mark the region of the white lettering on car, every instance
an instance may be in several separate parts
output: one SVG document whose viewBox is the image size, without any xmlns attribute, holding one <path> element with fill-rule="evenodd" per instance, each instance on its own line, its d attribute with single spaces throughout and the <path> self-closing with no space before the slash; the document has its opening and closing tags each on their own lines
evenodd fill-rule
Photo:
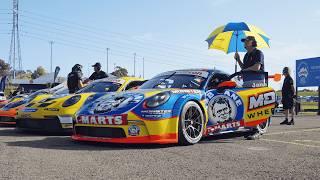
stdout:
<svg viewBox="0 0 320 180">
<path fill-rule="evenodd" d="M 254 109 L 265 106 L 275 103 L 275 92 L 273 91 L 269 92 L 261 94 L 260 94 L 257 96 L 254 95 L 249 97 L 249 106 L 248 108 L 249 110 Z"/>
<path fill-rule="evenodd" d="M 127 115 L 122 115 L 104 116 L 96 116 L 92 115 L 90 116 L 78 116 L 76 119 L 76 123 L 79 124 L 84 124 L 101 125 L 123 125 L 127 124 Z"/>
</svg>

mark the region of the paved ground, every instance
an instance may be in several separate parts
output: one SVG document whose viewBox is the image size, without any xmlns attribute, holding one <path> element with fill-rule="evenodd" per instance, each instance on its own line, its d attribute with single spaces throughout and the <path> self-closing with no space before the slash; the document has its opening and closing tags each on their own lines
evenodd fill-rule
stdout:
<svg viewBox="0 0 320 180">
<path fill-rule="evenodd" d="M 268 134 L 264 135 L 260 140 L 254 141 L 245 140 L 241 135 L 211 137 L 204 140 L 199 144 L 185 147 L 177 146 L 141 145 L 120 145 L 77 143 L 72 141 L 66 136 L 55 136 L 33 135 L 29 133 L 18 133 L 12 128 L 0 127 L 0 179 L 108 179 L 209 179 L 319 179 L 320 175 L 320 117 L 306 117 L 297 117 L 296 126 L 282 126 L 278 125 L 282 118 L 277 117 L 273 118 L 273 123 Z"/>
</svg>

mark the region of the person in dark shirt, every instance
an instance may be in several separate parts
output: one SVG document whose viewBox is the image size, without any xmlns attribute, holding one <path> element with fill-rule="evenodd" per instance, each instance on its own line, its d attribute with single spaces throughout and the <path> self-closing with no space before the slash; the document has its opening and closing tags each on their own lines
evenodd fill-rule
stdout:
<svg viewBox="0 0 320 180">
<path fill-rule="evenodd" d="M 234 57 L 240 66 L 243 72 L 244 71 L 264 71 L 264 55 L 262 51 L 256 48 L 257 47 L 257 43 L 254 37 L 255 36 L 248 36 L 240 41 L 244 42 L 245 50 L 246 48 L 247 52 L 244 57 L 243 62 L 241 62 L 238 52 L 236 52 Z"/>
<path fill-rule="evenodd" d="M 77 64 L 73 66 L 72 70 L 73 71 L 68 74 L 67 84 L 69 91 L 69 93 L 74 93 L 79 90 L 79 89 L 83 87 L 82 80 L 82 66 L 79 64 Z"/>
<path fill-rule="evenodd" d="M 257 43 L 254 37 L 255 36 L 248 36 L 244 39 L 241 39 L 247 52 L 244 57 L 242 62 L 238 53 L 238 52 L 235 53 L 234 58 L 237 61 L 241 68 L 241 71 L 253 71 L 257 72 L 260 71 L 264 72 L 264 54 L 260 50 L 255 47 L 257 47 Z M 264 76 L 264 75 L 255 74 L 254 72 L 251 73 L 249 72 L 242 74 L 243 80 L 243 87 L 254 87 L 258 86 L 254 84 L 260 84 L 258 83 L 263 82 Z M 252 132 L 249 134 L 245 136 L 248 140 L 254 140 L 259 138 L 261 134 L 257 128 L 254 128 Z"/>
<path fill-rule="evenodd" d="M 264 55 L 262 51 L 256 48 L 257 47 L 257 43 L 254 37 L 255 36 L 247 36 L 246 38 L 241 40 L 244 44 L 245 48 L 247 51 L 243 59 L 243 63 L 240 59 L 238 52 L 236 52 L 234 57 L 240 66 L 242 70 L 240 71 L 255 71 L 253 72 L 249 72 L 243 73 L 243 83 L 244 81 L 243 87 L 254 87 L 261 86 L 260 84 L 264 82 L 264 75 L 255 73 L 256 72 L 264 72 Z"/>
<path fill-rule="evenodd" d="M 290 71 L 288 67 L 284 67 L 283 72 L 283 74 L 285 77 L 282 88 L 282 102 L 285 115 L 285 120 L 279 124 L 283 125 L 294 125 L 294 98 L 296 97 L 295 92 L 294 83 L 292 78 L 290 75 Z M 291 114 L 291 120 L 289 123 L 288 119 L 289 111 Z"/>
<path fill-rule="evenodd" d="M 85 80 L 85 83 L 87 83 L 87 82 L 99 79 L 107 78 L 108 76 L 105 72 L 101 70 L 101 64 L 98 62 L 93 65 L 91 66 L 94 67 L 94 71 L 89 78 L 90 79 Z"/>
</svg>

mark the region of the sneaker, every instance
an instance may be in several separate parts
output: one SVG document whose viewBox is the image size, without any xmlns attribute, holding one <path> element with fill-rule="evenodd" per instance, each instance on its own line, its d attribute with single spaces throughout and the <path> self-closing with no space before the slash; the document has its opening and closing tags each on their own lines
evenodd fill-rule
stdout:
<svg viewBox="0 0 320 180">
<path fill-rule="evenodd" d="M 294 125 L 295 124 L 293 119 L 292 118 L 290 122 L 288 122 L 288 125 Z"/>
<path fill-rule="evenodd" d="M 246 137 L 247 140 L 255 140 L 260 138 L 261 134 L 259 132 L 255 132 L 255 133 Z"/>
<path fill-rule="evenodd" d="M 289 119 L 285 119 L 284 121 L 279 124 L 282 125 L 287 125 L 289 123 L 288 120 Z"/>
</svg>

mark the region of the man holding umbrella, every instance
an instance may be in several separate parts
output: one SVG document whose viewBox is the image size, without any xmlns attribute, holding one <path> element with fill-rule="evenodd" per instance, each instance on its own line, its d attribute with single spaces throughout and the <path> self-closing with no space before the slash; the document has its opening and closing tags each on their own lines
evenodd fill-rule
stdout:
<svg viewBox="0 0 320 180">
<path fill-rule="evenodd" d="M 264 54 L 260 50 L 255 47 L 257 47 L 257 43 L 254 36 L 248 36 L 244 39 L 241 39 L 242 42 L 244 42 L 244 46 L 247 51 L 247 52 L 244 57 L 243 62 L 241 62 L 238 52 L 236 52 L 234 57 L 240 66 L 243 72 L 244 71 L 264 71 Z"/>
<path fill-rule="evenodd" d="M 247 51 L 247 52 L 244 57 L 243 62 L 241 62 L 238 52 L 236 52 L 234 57 L 236 61 L 237 61 L 243 71 L 264 71 L 264 57 L 263 52 L 256 48 L 257 47 L 257 43 L 254 37 L 255 36 L 248 36 L 244 39 L 241 39 L 242 42 L 244 42 L 244 46 Z M 254 78 L 254 80 L 260 80 L 264 78 L 256 75 L 244 74 L 243 75 L 244 87 L 245 85 L 246 84 L 251 84 L 245 82 L 253 80 L 252 78 Z M 261 135 L 258 129 L 254 129 L 252 133 L 245 137 L 248 138 L 246 139 L 253 140 L 258 139 Z"/>
</svg>

